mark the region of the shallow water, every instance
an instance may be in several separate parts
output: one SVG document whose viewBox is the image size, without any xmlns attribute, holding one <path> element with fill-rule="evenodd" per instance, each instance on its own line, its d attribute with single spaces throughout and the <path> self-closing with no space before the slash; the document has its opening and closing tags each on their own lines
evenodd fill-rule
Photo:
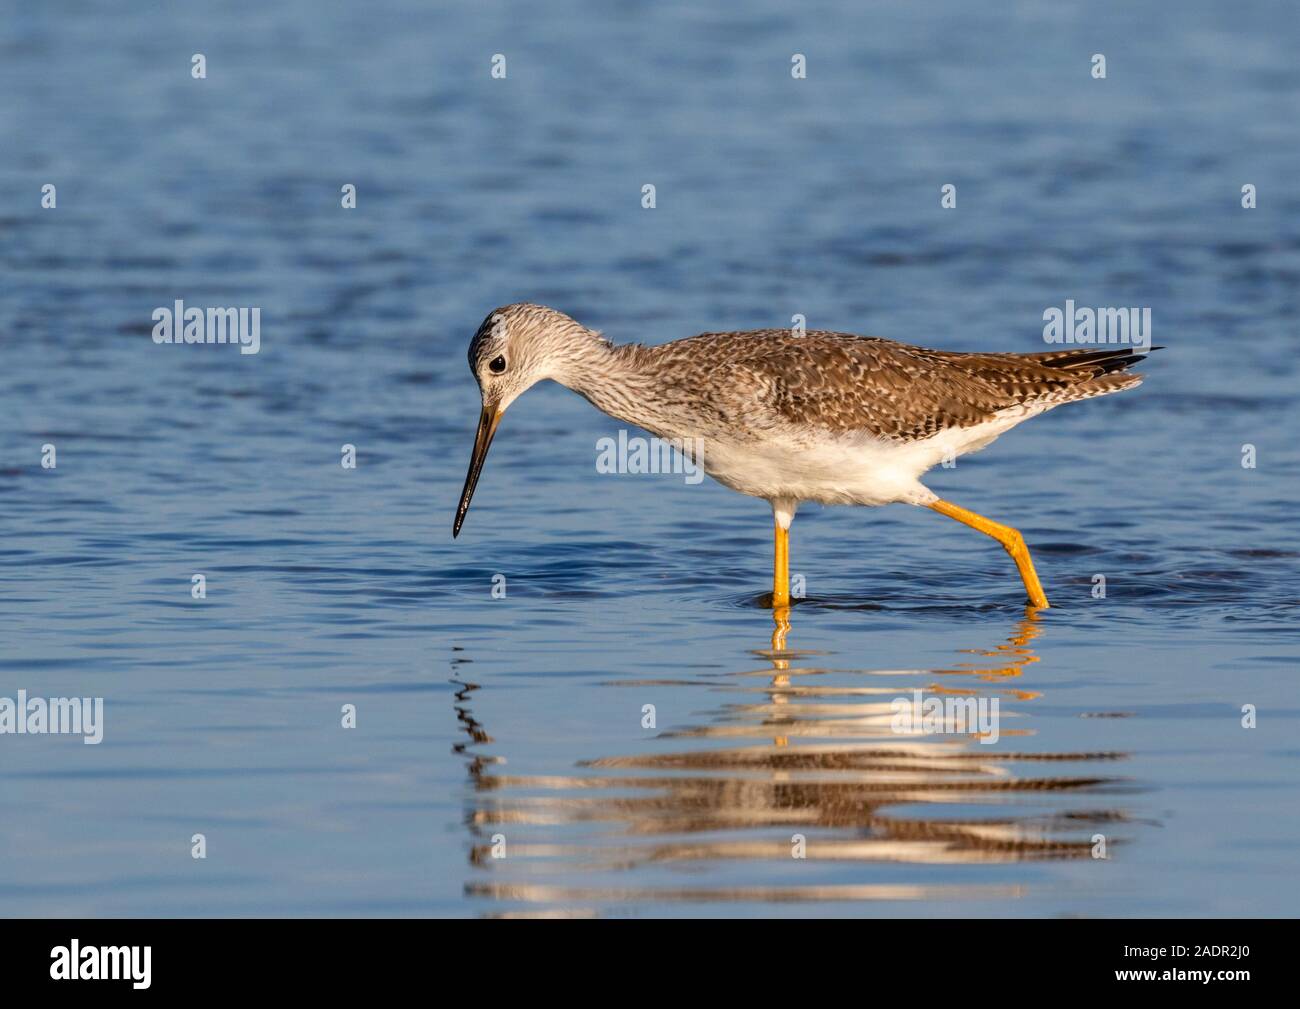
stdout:
<svg viewBox="0 0 1300 1009">
<path fill-rule="evenodd" d="M 105 740 L 0 735 L 0 912 L 9 915 L 1278 915 L 1294 913 L 1297 890 L 1297 600 L 1295 291 L 1300 280 L 1296 23 L 1284 5 L 1142 13 L 1124 5 L 1019 4 L 1013 17 L 944 4 L 700 12 L 683 5 L 303 3 L 182 10 L 22 9 L 0 27 L 0 449 L 0 695 L 103 696 Z M 449 534 L 479 405 L 463 349 L 488 308 L 516 299 L 552 303 L 618 340 L 660 341 L 705 330 L 807 323 L 959 349 L 1041 351 L 1042 310 L 1065 302 L 1151 306 L 1158 344 L 1142 389 L 1053 411 L 928 480 L 938 493 L 1024 530 L 1054 608 L 1027 618 L 1013 568 L 995 543 L 927 511 L 802 508 L 794 528 L 792 568 L 808 585 L 783 648 L 771 647 L 769 509 L 706 481 L 596 473 L 595 442 L 620 426 L 558 387 L 535 389 L 506 416 L 460 540 Z M 262 307 L 262 352 L 152 344 L 151 311 L 174 300 Z M 916 690 L 1000 702 L 1000 738 L 892 732 L 891 702 Z M 808 80 L 790 79 L 790 53 L 808 54 Z M 942 183 L 958 185 L 958 210 L 938 209 Z M 208 79 L 189 78 L 192 52 L 208 54 Z M 1087 76 L 1096 51 L 1108 55 L 1107 81 Z M 38 208 L 44 183 L 58 184 L 58 209 Z M 487 76 L 494 52 L 508 56 L 507 80 Z M 358 185 L 357 210 L 338 208 L 345 182 Z M 1260 189 L 1257 211 L 1238 205 L 1246 182 Z M 192 574 L 207 575 L 207 599 L 191 599 Z M 658 186 L 655 211 L 639 206 L 644 183 Z M 357 469 L 340 467 L 341 445 L 357 446 Z"/>
</svg>

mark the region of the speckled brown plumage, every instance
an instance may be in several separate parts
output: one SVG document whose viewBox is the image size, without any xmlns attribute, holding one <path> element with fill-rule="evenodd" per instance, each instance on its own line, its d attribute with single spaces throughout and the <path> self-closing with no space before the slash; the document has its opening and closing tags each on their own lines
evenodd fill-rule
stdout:
<svg viewBox="0 0 1300 1009">
<path fill-rule="evenodd" d="M 570 386 L 607 412 L 657 430 L 679 430 L 687 419 L 711 429 L 705 433 L 755 434 L 789 425 L 840 434 L 860 433 L 895 442 L 920 442 L 948 429 L 974 427 L 1020 407 L 1027 413 L 1136 386 L 1142 376 L 1123 372 L 1144 355 L 1134 348 L 1055 350 L 1028 354 L 968 353 L 930 349 L 879 338 L 816 329 L 799 335 L 784 329 L 705 333 L 656 346 L 614 345 L 566 315 L 545 306 L 521 303 L 497 308 L 484 320 L 469 347 L 470 368 L 481 375 L 488 361 L 509 348 L 509 366 L 500 383 L 508 388 L 512 375 L 549 376 Z"/>
<path fill-rule="evenodd" d="M 635 370 L 656 373 L 661 394 L 671 397 L 674 390 L 689 390 L 698 408 L 706 405 L 723 425 L 739 424 L 761 429 L 777 419 L 839 433 L 864 432 L 883 439 L 909 441 L 924 439 L 949 428 L 976 426 L 1011 408 L 1054 405 L 1117 391 L 1138 384 L 1142 377 L 1121 372 L 1141 357 L 1130 347 L 1098 351 L 1094 349 L 1026 354 L 985 354 L 932 350 L 883 339 L 826 331 L 810 331 L 798 336 L 784 329 L 707 333 L 655 347 L 630 346 L 615 349 Z"/>
</svg>

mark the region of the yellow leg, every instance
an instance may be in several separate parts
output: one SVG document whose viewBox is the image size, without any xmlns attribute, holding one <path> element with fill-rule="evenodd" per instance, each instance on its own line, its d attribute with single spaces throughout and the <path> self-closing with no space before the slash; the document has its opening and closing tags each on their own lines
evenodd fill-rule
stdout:
<svg viewBox="0 0 1300 1009">
<path fill-rule="evenodd" d="M 943 500 L 938 500 L 928 506 L 934 510 L 996 539 L 1015 561 L 1029 598 L 1030 605 L 1035 608 L 1044 609 L 1050 607 L 1034 568 L 1030 554 L 1019 530 L 998 523 Z"/>
<path fill-rule="evenodd" d="M 787 636 L 791 627 L 789 620 L 790 607 L 786 606 L 774 607 L 773 613 L 774 627 L 771 640 L 771 647 L 773 651 L 784 651 L 786 647 Z M 788 669 L 788 662 L 782 660 L 777 662 L 777 669 Z"/>
<path fill-rule="evenodd" d="M 774 609 L 788 607 L 790 599 L 789 592 L 789 538 L 788 529 L 782 528 L 779 523 L 774 523 L 775 541 L 772 604 Z"/>
</svg>

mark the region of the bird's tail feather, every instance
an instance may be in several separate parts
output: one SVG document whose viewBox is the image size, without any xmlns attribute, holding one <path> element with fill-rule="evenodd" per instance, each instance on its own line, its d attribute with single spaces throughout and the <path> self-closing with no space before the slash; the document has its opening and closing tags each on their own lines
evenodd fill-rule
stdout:
<svg viewBox="0 0 1300 1009">
<path fill-rule="evenodd" d="M 1152 351 L 1163 349 L 1160 345 L 1140 350 L 1131 346 L 1126 346 L 1121 348 L 1098 350 L 1086 350 L 1052 351 L 1021 355 L 1022 359 L 1044 366 L 1070 371 L 1085 369 L 1094 371 L 1100 375 L 1124 370 L 1136 363 L 1141 362 Z"/>
</svg>

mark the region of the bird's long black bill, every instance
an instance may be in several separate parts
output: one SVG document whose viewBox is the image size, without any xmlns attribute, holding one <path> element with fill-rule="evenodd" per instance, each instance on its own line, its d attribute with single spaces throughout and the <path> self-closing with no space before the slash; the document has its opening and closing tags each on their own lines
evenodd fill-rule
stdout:
<svg viewBox="0 0 1300 1009">
<path fill-rule="evenodd" d="M 501 416 L 493 407 L 485 405 L 481 414 L 469 467 L 453 526 L 453 539 L 459 534 Z"/>
</svg>

